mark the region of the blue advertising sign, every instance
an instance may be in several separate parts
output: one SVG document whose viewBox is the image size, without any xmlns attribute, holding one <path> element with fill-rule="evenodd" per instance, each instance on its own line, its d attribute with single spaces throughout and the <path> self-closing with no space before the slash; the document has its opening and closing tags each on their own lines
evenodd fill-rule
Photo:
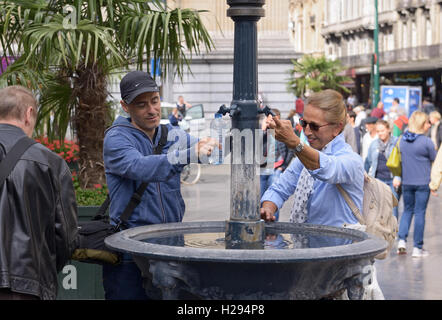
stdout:
<svg viewBox="0 0 442 320">
<path fill-rule="evenodd" d="M 409 99 L 408 118 L 414 111 L 418 110 L 421 104 L 421 88 L 419 87 L 410 87 L 409 90 Z"/>
<path fill-rule="evenodd" d="M 407 99 L 408 87 L 406 86 L 381 86 L 381 100 L 384 104 L 384 110 L 388 113 L 390 108 L 391 108 L 394 98 L 398 98 L 400 101 L 400 107 L 404 108 L 406 111 Z"/>
<path fill-rule="evenodd" d="M 150 65 L 150 72 L 152 77 L 157 76 L 161 76 L 161 59 L 156 60 L 153 58 L 151 58 Z M 155 75 L 154 73 L 155 70 Z"/>
</svg>

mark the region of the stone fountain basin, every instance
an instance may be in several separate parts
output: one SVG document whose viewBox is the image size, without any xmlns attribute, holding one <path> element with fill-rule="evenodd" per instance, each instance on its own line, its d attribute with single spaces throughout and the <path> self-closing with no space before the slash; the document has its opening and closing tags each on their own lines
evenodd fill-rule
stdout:
<svg viewBox="0 0 442 320">
<path fill-rule="evenodd" d="M 346 291 L 349 299 L 361 299 L 363 294 L 363 286 L 368 283 L 375 256 L 387 249 L 387 243 L 364 232 L 351 229 L 305 224 L 278 222 L 266 224 L 266 233 L 290 233 L 311 236 L 323 235 L 352 240 L 352 243 L 328 247 L 260 250 L 192 248 L 163 244 L 148 243 L 141 240 L 154 236 L 159 236 L 207 232 L 225 232 L 226 221 L 194 222 L 160 224 L 138 227 L 122 231 L 105 239 L 105 243 L 110 249 L 131 254 L 142 273 L 147 294 L 155 299 L 308 299 L 334 298 Z"/>
</svg>

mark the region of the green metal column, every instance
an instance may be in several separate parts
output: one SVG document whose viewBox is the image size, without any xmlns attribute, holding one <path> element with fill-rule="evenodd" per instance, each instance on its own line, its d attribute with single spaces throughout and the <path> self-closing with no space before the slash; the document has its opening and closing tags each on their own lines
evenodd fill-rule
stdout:
<svg viewBox="0 0 442 320">
<path fill-rule="evenodd" d="M 380 99 L 380 84 L 379 77 L 380 79 L 379 68 L 379 48 L 378 37 L 379 33 L 378 14 L 378 0 L 374 0 L 375 9 L 374 18 L 374 55 L 372 61 L 372 74 L 373 78 L 372 97 L 373 108 L 376 107 Z"/>
</svg>

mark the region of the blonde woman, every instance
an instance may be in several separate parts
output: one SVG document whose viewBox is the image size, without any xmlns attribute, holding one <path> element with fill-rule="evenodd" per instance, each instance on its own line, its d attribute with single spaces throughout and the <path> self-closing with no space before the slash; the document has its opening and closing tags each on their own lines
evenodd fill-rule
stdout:
<svg viewBox="0 0 442 320">
<path fill-rule="evenodd" d="M 436 156 L 435 146 L 429 137 L 425 136 L 430 126 L 429 118 L 427 114 L 416 110 L 411 116 L 409 120 L 408 129 L 404 134 L 400 142 L 400 147 L 402 163 L 402 187 L 404 206 L 404 211 L 400 220 L 399 231 L 398 236 L 399 240 L 398 247 L 398 254 L 406 254 L 406 242 L 411 222 L 414 214 L 414 246 L 412 256 L 417 257 L 427 256 L 428 252 L 423 249 L 424 240 L 425 215 L 430 193 L 430 187 L 429 189 L 431 165 Z"/>
<path fill-rule="evenodd" d="M 376 123 L 376 131 L 378 138 L 372 142 L 368 150 L 368 155 L 364 163 L 364 167 L 368 174 L 380 180 L 389 185 L 395 197 L 399 200 L 401 193 L 401 177 L 397 176 L 393 176 L 386 164 L 387 161 L 392 151 L 398 140 L 398 138 L 391 135 L 391 131 L 389 122 L 379 119 Z M 393 212 L 394 216 L 399 220 L 398 211 L 398 207 L 394 207 Z"/>
<path fill-rule="evenodd" d="M 313 93 L 308 97 L 303 116 L 300 122 L 309 143 L 304 145 L 302 141 L 294 132 L 289 120 L 280 120 L 269 116 L 267 119 L 269 127 L 275 130 L 276 139 L 284 143 L 295 150 L 297 156 L 276 182 L 269 187 L 261 199 L 261 217 L 268 221 L 275 221 L 274 214 L 292 194 L 296 193 L 291 215 L 291 221 L 300 223 L 305 222 L 309 223 L 340 227 L 344 224 L 357 224 L 357 220 L 337 188 L 335 184 L 341 184 L 361 211 L 362 209 L 364 173 L 362 158 L 351 149 L 344 139 L 343 130 L 346 123 L 346 109 L 342 95 L 333 90 L 326 90 L 321 92 Z"/>
</svg>

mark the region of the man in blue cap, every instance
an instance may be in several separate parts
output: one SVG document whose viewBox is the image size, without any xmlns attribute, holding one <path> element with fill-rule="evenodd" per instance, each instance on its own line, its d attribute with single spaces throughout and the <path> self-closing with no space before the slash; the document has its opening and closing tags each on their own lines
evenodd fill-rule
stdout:
<svg viewBox="0 0 442 320">
<path fill-rule="evenodd" d="M 171 125 L 160 126 L 161 112 L 161 104 L 158 86 L 148 73 L 140 71 L 131 71 L 123 78 L 120 84 L 121 98 L 121 107 L 129 114 L 128 118 L 120 116 L 106 132 L 103 149 L 105 169 L 110 198 L 110 213 L 111 223 L 115 225 L 122 225 L 127 228 L 160 223 L 181 222 L 185 211 L 185 204 L 180 191 L 180 174 L 183 167 L 192 159 L 209 156 L 217 141 L 208 137 L 200 140 L 190 136 L 182 130 Z M 140 271 L 129 255 L 124 254 L 122 263 L 117 266 L 107 265 L 103 266 L 103 281 L 106 299 L 131 300 L 139 300 L 153 298 L 147 297 Z M 136 191 L 144 183 L 148 183 L 142 195 L 139 203 L 131 212 L 127 221 L 123 221 L 121 217 Z M 178 152 L 184 155 L 184 161 L 170 161 L 172 150 L 176 150 L 175 137 L 179 138 L 177 143 L 184 144 L 185 148 Z M 168 131 L 172 141 L 164 142 L 161 138 L 164 130 Z M 162 150 L 158 153 L 158 145 L 162 144 Z"/>
</svg>

